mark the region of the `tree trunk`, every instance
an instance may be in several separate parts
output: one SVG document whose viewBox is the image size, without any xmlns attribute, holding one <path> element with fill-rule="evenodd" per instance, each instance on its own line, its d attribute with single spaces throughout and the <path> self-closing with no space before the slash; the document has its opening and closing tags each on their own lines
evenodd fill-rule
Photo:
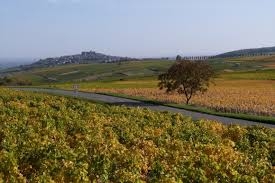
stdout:
<svg viewBox="0 0 275 183">
<path fill-rule="evenodd" d="M 189 95 L 186 89 L 187 88 L 184 88 L 184 92 L 186 99 L 186 105 L 188 105 L 190 100 L 191 100 L 193 93 L 192 88 L 190 93 Z"/>
<path fill-rule="evenodd" d="M 186 105 L 188 105 L 190 100 L 190 98 L 186 98 Z"/>
<path fill-rule="evenodd" d="M 192 97 L 192 94 L 188 95 L 190 96 L 186 95 L 186 105 L 189 105 L 189 103 Z"/>
</svg>

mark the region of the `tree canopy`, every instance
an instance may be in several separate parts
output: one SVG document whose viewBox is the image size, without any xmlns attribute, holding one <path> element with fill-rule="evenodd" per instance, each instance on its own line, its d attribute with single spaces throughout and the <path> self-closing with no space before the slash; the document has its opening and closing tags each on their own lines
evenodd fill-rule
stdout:
<svg viewBox="0 0 275 183">
<path fill-rule="evenodd" d="M 205 61 L 178 61 L 170 67 L 166 73 L 159 75 L 159 81 L 160 79 L 159 85 L 160 89 L 164 89 L 165 88 L 167 93 L 169 93 L 175 91 L 180 94 L 184 95 L 186 99 L 186 104 L 190 104 L 189 103 L 192 97 L 196 94 L 200 92 L 202 93 L 206 91 L 208 89 L 211 79 L 214 75 L 214 71 L 210 65 Z"/>
</svg>

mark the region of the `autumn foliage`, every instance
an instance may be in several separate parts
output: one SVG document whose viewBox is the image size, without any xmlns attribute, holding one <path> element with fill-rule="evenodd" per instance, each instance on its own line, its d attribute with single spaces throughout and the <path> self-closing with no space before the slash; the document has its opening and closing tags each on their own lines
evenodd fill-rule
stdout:
<svg viewBox="0 0 275 183">
<path fill-rule="evenodd" d="M 275 182 L 275 176 L 275 134 L 274 130 L 258 127 L 225 126 L 216 122 L 203 120 L 195 122 L 189 118 L 181 115 L 164 112 L 153 112 L 146 109 L 121 107 L 95 104 L 79 100 L 40 94 L 0 89 L 0 102 L 1 106 L 0 117 L 0 182 L 138 182 Z"/>
</svg>

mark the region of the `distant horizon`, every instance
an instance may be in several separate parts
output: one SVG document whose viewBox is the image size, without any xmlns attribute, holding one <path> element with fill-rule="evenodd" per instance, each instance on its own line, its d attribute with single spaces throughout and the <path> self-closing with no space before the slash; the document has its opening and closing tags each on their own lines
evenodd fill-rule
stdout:
<svg viewBox="0 0 275 183">
<path fill-rule="evenodd" d="M 23 60 L 27 61 L 27 60 L 37 61 L 40 59 L 42 59 L 51 58 L 64 56 L 71 55 L 82 54 L 80 53 L 82 52 L 86 52 L 95 51 L 95 52 L 104 54 L 114 56 L 129 57 L 131 56 L 125 55 L 116 55 L 108 53 L 105 53 L 101 51 L 91 50 L 92 49 L 88 50 L 82 50 L 81 52 L 77 53 L 66 54 L 62 54 L 54 56 L 41 57 L 37 58 L 27 57 L 0 57 L 0 64 L 3 60 L 7 59 L 7 61 L 17 62 L 17 60 Z M 234 51 L 246 49 L 253 49 L 271 47 L 275 47 L 275 43 L 274 46 L 270 45 L 271 46 L 254 47 L 238 49 L 234 50 L 227 50 L 229 51 L 213 54 L 198 54 L 200 53 L 194 54 L 178 54 L 162 56 L 157 56 L 139 57 L 131 57 L 134 58 L 140 59 L 145 58 L 163 58 L 167 57 L 172 58 L 178 56 L 176 55 L 185 56 L 213 56 L 229 52 Z M 30 62 L 32 61 L 28 61 Z"/>
<path fill-rule="evenodd" d="M 177 55 L 186 56 L 210 56 L 220 54 L 225 52 L 207 53 L 187 53 L 189 54 L 183 53 L 179 53 L 164 55 L 159 54 L 159 55 L 150 55 L 142 57 L 143 56 L 131 56 L 123 54 L 124 55 L 116 55 L 108 52 L 108 53 L 98 50 L 88 49 L 78 52 L 64 52 L 57 55 L 50 55 L 42 57 L 32 57 L 28 56 L 20 57 L 11 57 L 13 56 L 7 57 L 1 57 L 0 55 L 0 60 L 3 59 L 43 59 L 48 58 L 59 57 L 63 56 L 72 55 L 81 54 L 81 52 L 88 52 L 93 51 L 99 53 L 105 54 L 108 55 L 125 57 L 140 58 L 138 59 L 147 58 L 153 58 L 170 57 L 176 57 Z M 233 49 L 232 51 L 234 51 Z"/>
<path fill-rule="evenodd" d="M 24 60 L 26 64 L 27 63 L 31 63 L 40 60 L 38 59 L 43 59 L 50 58 L 59 57 L 63 56 L 80 54 L 81 52 L 85 52 L 94 51 L 98 53 L 106 54 L 107 55 L 115 56 L 130 57 L 126 55 L 115 55 L 99 51 L 91 50 L 84 50 L 78 53 L 65 54 L 61 54 L 56 56 L 52 56 L 35 58 L 29 57 L 0 57 L 0 62 L 1 64 L 4 60 L 5 61 L 4 63 L 12 62 L 13 63 L 20 63 L 20 60 Z M 247 49 L 264 48 L 271 47 L 275 47 L 275 45 L 273 46 L 253 47 L 249 48 L 235 49 L 237 50 L 230 50 L 225 52 L 213 54 L 198 54 L 200 53 L 194 54 L 178 54 L 163 56 L 157 56 L 139 57 L 131 57 L 134 58 L 140 59 L 145 58 L 166 58 L 164 57 L 172 58 L 178 56 L 176 55 L 185 56 L 213 56 L 228 52 L 240 50 Z"/>
<path fill-rule="evenodd" d="M 188 56 L 211 55 L 242 49 L 275 46 L 275 26 L 273 22 L 275 18 L 275 0 L 260 1 L 256 0 L 233 0 L 229 1 L 223 0 L 211 0 L 207 1 L 197 0 L 149 0 L 141 0 L 137 1 L 121 0 L 116 1 L 102 0 L 29 0 L 25 1 L 19 0 L 0 1 L 0 21 L 1 25 L 0 34 L 0 58 L 32 58 L 39 59 L 69 55 L 91 50 L 110 55 L 138 58 L 155 57 L 172 57 L 176 55 Z"/>
</svg>

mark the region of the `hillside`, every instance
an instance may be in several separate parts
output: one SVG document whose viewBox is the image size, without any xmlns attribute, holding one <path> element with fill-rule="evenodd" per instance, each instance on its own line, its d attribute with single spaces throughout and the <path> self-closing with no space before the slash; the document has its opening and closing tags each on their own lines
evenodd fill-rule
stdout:
<svg viewBox="0 0 275 183">
<path fill-rule="evenodd" d="M 165 71 L 174 62 L 168 61 L 127 61 L 129 62 L 117 63 L 102 63 L 80 64 L 74 64 L 62 65 L 53 67 L 41 68 L 34 68 L 29 70 L 12 73 L 12 77 L 14 77 L 33 81 L 33 84 L 50 83 L 55 82 L 53 83 L 67 82 L 86 81 L 119 80 L 129 79 L 134 78 L 139 78 L 155 76 Z"/>
<path fill-rule="evenodd" d="M 87 52 L 83 52 L 79 54 L 56 57 L 53 57 L 44 59 L 40 59 L 40 60 L 29 65 L 25 65 L 20 67 L 20 70 L 25 70 L 35 68 L 52 67 L 61 65 L 74 64 L 82 64 L 97 63 L 116 62 L 133 60 L 137 60 L 136 59 L 127 57 L 113 56 L 95 52 L 94 51 L 91 51 Z"/>
<path fill-rule="evenodd" d="M 122 57 L 109 57 L 114 59 L 112 62 L 100 62 L 96 58 L 108 58 L 108 56 L 91 52 L 87 52 L 86 55 L 92 54 L 86 57 L 92 59 L 92 55 L 96 55 L 94 60 L 86 60 L 85 64 L 83 59 L 81 62 L 71 63 L 67 62 L 61 63 L 62 60 L 70 59 L 70 56 L 61 57 L 43 60 L 27 66 L 5 69 L 0 71 L 0 78 L 8 77 L 13 78 L 14 81 L 18 81 L 19 85 L 26 83 L 31 83 L 35 85 L 54 83 L 90 81 L 124 80 L 135 79 L 141 79 L 145 77 L 152 77 L 156 78 L 160 73 L 164 72 L 175 62 L 171 60 L 154 60 L 122 61 L 116 61 L 114 60 Z M 236 71 L 249 72 L 253 71 L 271 69 L 275 69 L 275 55 L 270 56 L 254 56 L 240 57 L 216 58 L 208 60 L 217 72 L 226 72 L 230 71 L 231 73 Z M 15 82 L 7 83 L 9 86 Z M 72 58 L 76 58 L 78 56 L 72 56 Z M 81 55 L 85 55 L 84 51 Z"/>
<path fill-rule="evenodd" d="M 141 79 L 145 77 L 156 77 L 161 73 L 166 71 L 173 63 L 173 61 L 161 60 L 152 60 L 148 61 L 144 60 L 145 61 L 132 61 L 113 63 L 100 63 L 78 64 L 71 64 L 57 65 L 52 67 L 48 67 L 30 68 L 26 70 L 11 69 L 0 72 L 0 75 L 17 78 L 21 80 L 26 81 L 25 83 L 29 83 L 30 81 L 35 85 L 51 83 L 73 82 L 84 81 L 97 81 L 118 80 Z M 258 56 L 256 57 L 226 58 L 213 59 L 209 60 L 210 64 L 214 67 L 217 72 L 230 71 L 242 71 L 242 72 L 259 70 L 274 69 L 275 67 L 275 56 Z"/>
<path fill-rule="evenodd" d="M 228 52 L 215 56 L 218 58 L 234 57 L 247 56 L 258 56 L 267 55 L 271 55 L 275 54 L 275 47 L 264 47 L 262 48 L 257 48 L 247 49 L 243 49 L 235 51 Z"/>
</svg>

